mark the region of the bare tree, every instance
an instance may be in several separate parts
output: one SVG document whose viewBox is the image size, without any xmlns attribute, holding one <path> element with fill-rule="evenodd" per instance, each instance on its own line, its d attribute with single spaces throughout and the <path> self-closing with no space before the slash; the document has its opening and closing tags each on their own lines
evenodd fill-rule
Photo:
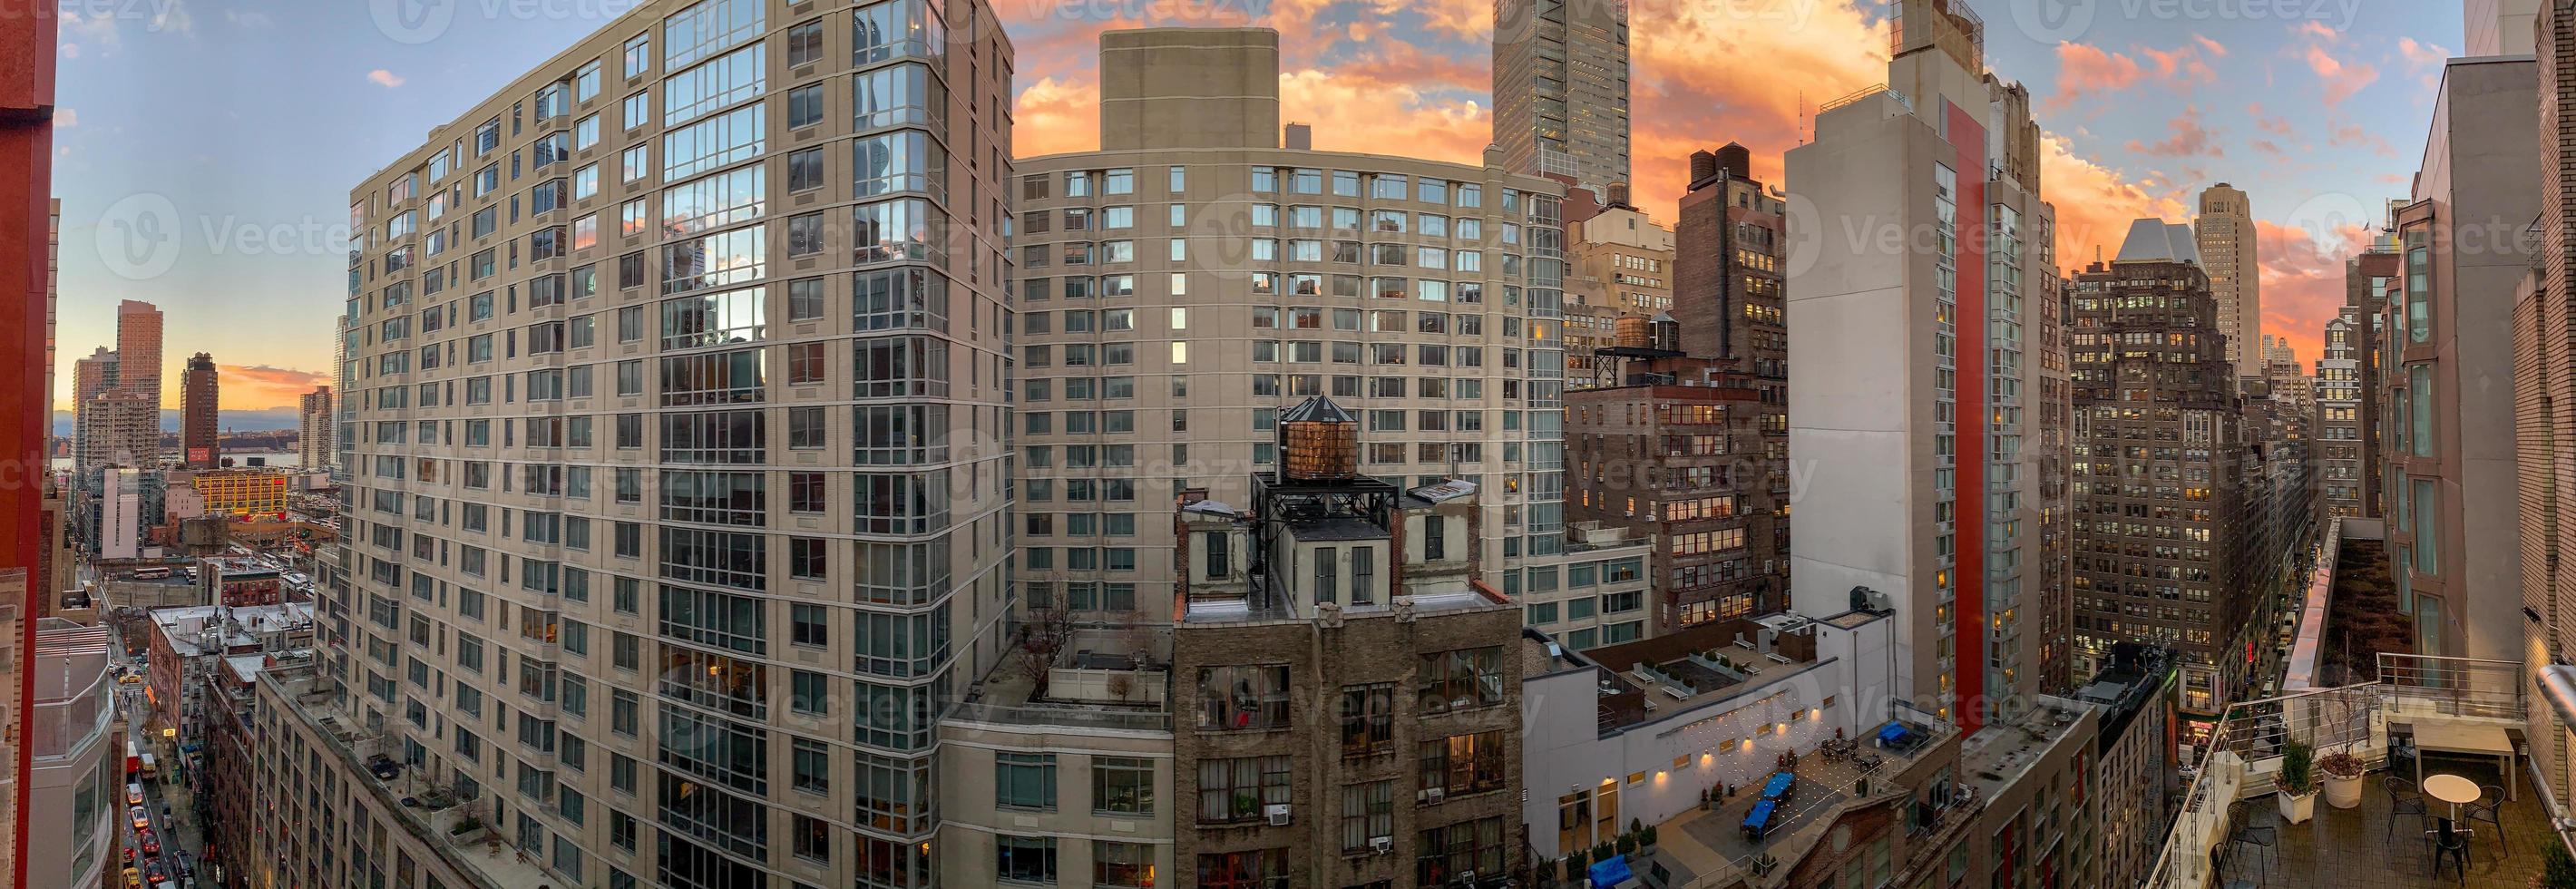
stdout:
<svg viewBox="0 0 2576 889">
<path fill-rule="evenodd" d="M 1059 653 L 1072 640 L 1076 627 L 1067 609 L 1034 607 L 1027 610 L 1026 617 L 1019 625 L 1013 656 L 1032 683 L 1032 699 L 1042 699 L 1047 697 L 1051 670 Z"/>
</svg>

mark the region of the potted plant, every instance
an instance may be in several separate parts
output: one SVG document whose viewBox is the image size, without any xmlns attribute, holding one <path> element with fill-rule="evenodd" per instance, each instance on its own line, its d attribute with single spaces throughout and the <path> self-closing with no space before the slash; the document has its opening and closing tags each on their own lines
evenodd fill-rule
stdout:
<svg viewBox="0 0 2576 889">
<path fill-rule="evenodd" d="M 1644 825 L 1638 833 L 1640 848 L 1649 851 L 1653 850 L 1657 844 L 1658 833 L 1656 825 Z"/>
<path fill-rule="evenodd" d="M 1617 854 L 1613 844 L 1609 842 L 1604 842 L 1597 845 L 1593 851 L 1592 860 L 1596 862 L 1606 862 Z"/>
<path fill-rule="evenodd" d="M 2325 799 L 2332 806 L 2339 809 L 2353 809 L 2360 803 L 2366 764 L 2349 750 L 2339 749 L 2316 760 L 2316 768 L 2324 775 L 2323 786 Z"/>
<path fill-rule="evenodd" d="M 2285 821 L 2292 824 L 2304 823 L 2311 818 L 2318 787 L 2312 747 L 2303 742 L 2289 739 L 2284 746 L 2281 766 L 2275 777 L 2275 783 L 2280 792 L 2277 799 L 2280 813 Z"/>
<path fill-rule="evenodd" d="M 1634 853 L 1637 846 L 1636 835 L 1632 833 L 1622 833 L 1615 839 L 1615 846 L 1619 854 L 1626 855 Z"/>
<path fill-rule="evenodd" d="M 2533 885 L 2547 889 L 2576 889 L 2576 856 L 2571 856 L 2562 843 L 2548 843 L 2544 871 Z"/>
<path fill-rule="evenodd" d="M 2331 728 L 2346 739 L 2315 762 L 2317 770 L 2324 774 L 2324 794 L 2328 803 L 2338 809 L 2352 809 L 2359 805 L 2367 764 L 2351 751 L 2358 738 L 2354 732 L 2354 713 L 2350 700 L 2338 695 L 2328 699 Z M 2359 735 L 2366 736 L 2366 722 Z"/>
</svg>

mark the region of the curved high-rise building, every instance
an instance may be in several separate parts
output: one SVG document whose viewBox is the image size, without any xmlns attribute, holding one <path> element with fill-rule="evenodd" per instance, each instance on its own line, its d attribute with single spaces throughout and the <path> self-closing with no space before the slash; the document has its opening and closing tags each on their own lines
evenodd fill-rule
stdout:
<svg viewBox="0 0 2576 889">
<path fill-rule="evenodd" d="M 328 675 L 342 685 L 336 702 L 297 706 L 369 733 L 349 749 L 382 753 L 443 808 L 388 808 L 443 829 L 465 812 L 520 854 L 440 856 L 495 885 L 933 887 L 933 718 L 1004 649 L 1012 471 L 1001 433 L 1009 412 L 1008 199 L 1012 49 L 982 1 L 655 0 L 635 8 L 447 122 L 353 189 L 347 301 L 345 544 L 326 574 Z M 300 831 L 277 831 L 225 861 L 323 872 L 274 881 L 358 886 L 355 856 L 314 855 Z M 365 836 L 332 812 L 323 836 Z M 315 813 L 278 811 L 279 824 L 314 823 Z"/>
</svg>

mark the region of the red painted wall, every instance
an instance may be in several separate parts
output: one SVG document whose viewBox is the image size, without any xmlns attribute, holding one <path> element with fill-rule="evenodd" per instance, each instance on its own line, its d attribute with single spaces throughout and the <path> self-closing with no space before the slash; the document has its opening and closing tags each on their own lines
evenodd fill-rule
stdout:
<svg viewBox="0 0 2576 889">
<path fill-rule="evenodd" d="M 1984 493 L 1988 422 L 1983 264 L 1985 253 L 1986 132 L 1976 116 L 1954 105 L 1946 106 L 1947 135 L 1955 154 L 1948 164 L 1956 174 L 1956 244 L 1954 256 L 1957 305 L 1955 445 L 1956 488 L 1953 584 L 1956 680 L 1953 688 L 1952 713 L 1963 734 L 1975 732 L 1982 724 L 1984 706 L 1984 614 L 1982 583 L 1986 522 Z"/>
<path fill-rule="evenodd" d="M 54 0 L 0 0 L 0 382 L 0 462 L 0 568 L 24 569 L 32 574 L 41 559 L 42 477 L 47 468 L 43 444 L 51 407 L 45 372 L 50 187 L 57 23 Z M 18 744 L 17 783 L 12 803 L 19 814 L 11 841 L 17 852 L 10 885 L 27 885 L 32 745 Z M 20 665 L 26 665 L 35 647 L 37 600 L 51 580 L 30 577 L 21 611 Z M 20 702 L 33 702 L 35 669 L 20 669 Z M 20 706 L 19 738 L 33 737 L 32 707 Z"/>
</svg>

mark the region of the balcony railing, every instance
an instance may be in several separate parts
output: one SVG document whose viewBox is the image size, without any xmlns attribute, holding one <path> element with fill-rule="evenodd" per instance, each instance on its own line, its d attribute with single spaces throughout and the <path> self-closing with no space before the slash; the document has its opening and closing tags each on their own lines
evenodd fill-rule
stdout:
<svg viewBox="0 0 2576 889">
<path fill-rule="evenodd" d="M 2388 749 L 2387 722 L 2445 718 L 2519 724 L 2527 705 L 2520 662 L 2381 653 L 2378 658 L 2380 681 L 2327 689 L 2303 690 L 2288 695 L 2238 703 L 2212 733 L 2197 762 L 2189 765 L 2187 795 L 2153 871 L 2144 884 L 2151 889 L 2199 889 L 2213 884 L 2210 852 L 2228 838 L 2230 808 L 2239 800 L 2271 793 L 2286 742 L 2297 740 L 2320 752 L 2341 747 L 2376 765 Z"/>
</svg>

